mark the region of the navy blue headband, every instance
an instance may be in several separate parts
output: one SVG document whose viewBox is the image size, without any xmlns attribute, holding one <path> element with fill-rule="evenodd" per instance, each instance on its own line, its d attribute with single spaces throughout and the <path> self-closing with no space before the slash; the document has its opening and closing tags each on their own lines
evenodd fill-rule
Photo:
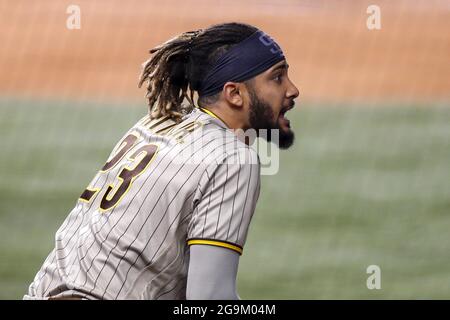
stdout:
<svg viewBox="0 0 450 320">
<path fill-rule="evenodd" d="M 251 78 L 265 71 L 275 64 L 285 59 L 283 52 L 277 43 L 265 33 L 261 31 L 257 31 L 249 37 L 244 40 L 233 47 L 219 58 L 203 80 L 198 91 L 200 96 L 209 96 L 217 93 L 221 91 L 225 83 L 229 81 L 238 82 L 242 82 Z"/>
</svg>

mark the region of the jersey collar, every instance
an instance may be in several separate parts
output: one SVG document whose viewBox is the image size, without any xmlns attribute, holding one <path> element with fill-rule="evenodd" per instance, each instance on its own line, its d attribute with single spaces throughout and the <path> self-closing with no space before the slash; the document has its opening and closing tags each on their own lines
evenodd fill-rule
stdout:
<svg viewBox="0 0 450 320">
<path fill-rule="evenodd" d="M 214 118 L 218 120 L 218 121 L 215 122 L 220 122 L 221 126 L 226 127 L 224 128 L 229 128 L 225 121 L 218 116 L 216 114 L 209 110 L 201 107 L 197 108 L 204 113 L 205 113 Z"/>
</svg>

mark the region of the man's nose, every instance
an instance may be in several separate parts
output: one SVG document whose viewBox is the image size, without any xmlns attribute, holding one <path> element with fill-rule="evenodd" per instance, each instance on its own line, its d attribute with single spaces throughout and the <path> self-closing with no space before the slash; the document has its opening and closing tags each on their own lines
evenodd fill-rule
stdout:
<svg viewBox="0 0 450 320">
<path fill-rule="evenodd" d="M 291 99 L 294 99 L 298 97 L 299 95 L 299 91 L 298 89 L 293 82 L 289 80 L 289 87 L 287 91 L 287 97 Z"/>
</svg>

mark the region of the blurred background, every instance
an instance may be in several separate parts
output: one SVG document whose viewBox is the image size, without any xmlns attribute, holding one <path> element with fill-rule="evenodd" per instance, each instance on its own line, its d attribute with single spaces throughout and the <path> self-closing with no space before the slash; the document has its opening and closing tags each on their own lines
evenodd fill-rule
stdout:
<svg viewBox="0 0 450 320">
<path fill-rule="evenodd" d="M 266 31 L 281 45 L 290 65 L 290 76 L 301 91 L 296 107 L 289 115 L 296 134 L 296 143 L 292 149 L 281 153 L 280 170 L 276 176 L 263 176 L 261 194 L 240 265 L 238 284 L 240 296 L 246 299 L 450 299 L 450 1 L 262 0 L 106 1 L 0 0 L 0 299 L 21 299 L 46 257 L 53 247 L 54 235 L 88 183 L 105 161 L 116 142 L 147 110 L 144 90 L 136 88 L 141 65 L 148 57 L 148 50 L 182 32 L 207 27 L 211 24 L 234 21 L 250 23 Z M 381 288 L 369 290 L 367 267 L 377 264 L 381 271 Z M 80 29 L 68 28 L 74 12 L 72 4 L 80 8 Z M 379 6 L 380 29 L 369 28 L 376 18 L 369 5 Z"/>
</svg>

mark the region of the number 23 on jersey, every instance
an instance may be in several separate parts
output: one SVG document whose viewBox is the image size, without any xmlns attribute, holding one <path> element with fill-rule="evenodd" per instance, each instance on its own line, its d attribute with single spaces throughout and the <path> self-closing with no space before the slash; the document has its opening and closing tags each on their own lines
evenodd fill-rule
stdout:
<svg viewBox="0 0 450 320">
<path fill-rule="evenodd" d="M 152 144 L 143 145 L 134 152 L 130 152 L 140 138 L 136 133 L 131 133 L 124 138 L 116 152 L 105 164 L 100 171 L 100 174 L 106 174 L 120 162 L 125 157 L 131 164 L 124 166 L 117 175 L 114 180 L 114 183 L 109 185 L 100 202 L 100 211 L 106 211 L 115 207 L 122 199 L 127 192 L 131 187 L 135 179 L 145 171 L 157 153 L 158 149 L 158 145 Z M 91 188 L 88 186 L 80 196 L 80 201 L 89 203 L 97 193 L 101 191 L 101 188 Z"/>
</svg>

